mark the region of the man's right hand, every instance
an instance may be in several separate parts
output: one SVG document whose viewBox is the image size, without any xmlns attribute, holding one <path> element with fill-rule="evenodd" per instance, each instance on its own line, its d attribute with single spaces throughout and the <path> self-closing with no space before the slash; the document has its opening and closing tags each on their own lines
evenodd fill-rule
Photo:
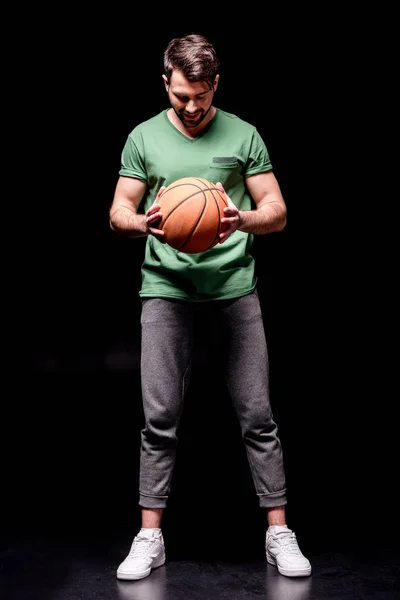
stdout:
<svg viewBox="0 0 400 600">
<path fill-rule="evenodd" d="M 148 210 L 145 215 L 146 219 L 146 224 L 148 228 L 149 234 L 150 234 L 157 238 L 160 242 L 165 243 L 165 235 L 164 230 L 158 229 L 158 225 L 161 220 L 162 216 L 160 209 L 159 199 L 162 193 L 166 188 L 166 186 L 162 186 L 158 192 L 157 196 L 151 207 Z"/>
</svg>

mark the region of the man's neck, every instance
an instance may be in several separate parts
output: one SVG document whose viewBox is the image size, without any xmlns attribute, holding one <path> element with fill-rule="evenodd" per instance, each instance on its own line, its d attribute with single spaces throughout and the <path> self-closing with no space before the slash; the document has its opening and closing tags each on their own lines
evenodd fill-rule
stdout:
<svg viewBox="0 0 400 600">
<path fill-rule="evenodd" d="M 199 135 L 207 126 L 214 117 L 216 113 L 216 107 L 212 106 L 208 114 L 204 120 L 200 123 L 198 127 L 194 128 L 187 128 L 177 116 L 173 108 L 172 108 L 167 111 L 167 115 L 170 121 L 182 134 L 191 139 L 193 139 Z"/>
</svg>

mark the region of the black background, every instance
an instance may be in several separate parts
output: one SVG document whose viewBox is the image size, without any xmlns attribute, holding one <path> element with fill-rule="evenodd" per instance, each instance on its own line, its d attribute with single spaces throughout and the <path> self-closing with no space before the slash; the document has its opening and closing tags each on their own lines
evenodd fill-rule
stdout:
<svg viewBox="0 0 400 600">
<path fill-rule="evenodd" d="M 14 163 L 16 196 L 24 196 L 23 224 L 28 230 L 22 241 L 19 228 L 12 224 L 23 266 L 13 272 L 16 316 L 11 323 L 13 334 L 6 367 L 11 377 L 3 407 L 3 531 L 15 536 L 35 532 L 61 536 L 133 534 L 141 521 L 137 500 L 140 430 L 143 424 L 139 383 L 140 309 L 138 294 L 144 241 L 117 238 L 108 226 L 108 213 L 118 176 L 122 146 L 133 127 L 168 106 L 162 79 L 162 54 L 170 38 L 192 32 L 204 33 L 215 43 L 221 62 L 221 78 L 214 105 L 254 123 L 265 140 L 288 207 L 288 225 L 282 233 L 256 238 L 254 248 L 271 363 L 272 406 L 283 444 L 288 486 L 288 522 L 308 545 L 365 547 L 369 543 L 393 544 L 398 509 L 395 485 L 394 391 L 387 374 L 394 368 L 393 354 L 386 354 L 385 313 L 376 307 L 384 275 L 377 251 L 377 232 L 365 231 L 366 196 L 360 192 L 351 116 L 349 56 L 342 48 L 348 31 L 342 31 L 340 48 L 332 39 L 325 21 L 316 29 L 294 28 L 295 17 L 271 17 L 266 23 L 240 16 L 233 25 L 200 12 L 199 18 L 186 18 L 182 10 L 168 16 L 100 13 L 48 15 L 44 26 L 36 9 L 33 26 L 23 44 L 24 85 Z M 207 548 L 211 529 L 222 532 L 210 552 L 237 553 L 246 548 L 261 549 L 265 520 L 257 504 L 236 419 L 219 377 L 218 362 L 209 360 L 207 334 L 202 334 L 195 357 L 193 377 L 181 426 L 173 489 L 164 520 L 166 532 L 177 550 Z"/>
</svg>

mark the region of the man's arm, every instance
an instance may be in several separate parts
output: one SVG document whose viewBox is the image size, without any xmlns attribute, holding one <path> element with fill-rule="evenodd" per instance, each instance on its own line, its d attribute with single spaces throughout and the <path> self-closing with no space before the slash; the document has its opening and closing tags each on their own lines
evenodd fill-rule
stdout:
<svg viewBox="0 0 400 600">
<path fill-rule="evenodd" d="M 220 243 L 224 243 L 234 231 L 238 230 L 252 234 L 265 234 L 280 231 L 285 227 L 286 221 L 287 209 L 278 183 L 272 170 L 245 178 L 248 190 L 254 201 L 256 208 L 252 210 L 239 211 L 228 196 L 225 194 L 228 201 L 228 206 L 224 208 L 224 216 L 221 220 L 222 229 L 219 235 Z M 223 187 L 219 181 L 215 186 L 223 192 L 225 191 Z"/>
<path fill-rule="evenodd" d="M 151 224 L 157 221 L 161 216 L 159 210 L 160 206 L 157 202 L 159 196 L 165 187 L 160 188 L 156 199 L 153 204 L 145 214 L 138 214 L 138 209 L 146 191 L 147 187 L 147 183 L 138 179 L 121 176 L 117 183 L 112 204 L 109 213 L 109 222 L 112 230 L 121 235 L 132 238 L 144 237 L 150 234 L 156 235 L 159 240 L 163 241 L 164 232 L 157 229 L 152 228 Z"/>
<path fill-rule="evenodd" d="M 246 178 L 246 184 L 252 198 L 256 206 L 255 210 L 245 211 L 239 211 L 240 221 L 238 229 L 241 231 L 254 234 L 264 234 L 281 231 L 286 226 L 287 209 L 277 179 L 272 171 L 257 174 Z"/>
</svg>

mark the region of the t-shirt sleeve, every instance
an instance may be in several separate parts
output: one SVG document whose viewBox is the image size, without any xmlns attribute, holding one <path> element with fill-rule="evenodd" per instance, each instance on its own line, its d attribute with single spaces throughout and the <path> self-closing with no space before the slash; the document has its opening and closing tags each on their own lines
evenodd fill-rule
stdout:
<svg viewBox="0 0 400 600">
<path fill-rule="evenodd" d="M 145 181 L 147 181 L 147 173 L 145 165 L 142 140 L 140 135 L 133 130 L 128 137 L 122 151 L 121 158 L 121 167 L 119 171 L 119 175 L 135 178 Z"/>
<path fill-rule="evenodd" d="M 272 166 L 267 148 L 265 143 L 256 129 L 255 128 L 251 141 L 248 158 L 245 169 L 245 177 L 256 174 L 272 170 Z"/>
</svg>

